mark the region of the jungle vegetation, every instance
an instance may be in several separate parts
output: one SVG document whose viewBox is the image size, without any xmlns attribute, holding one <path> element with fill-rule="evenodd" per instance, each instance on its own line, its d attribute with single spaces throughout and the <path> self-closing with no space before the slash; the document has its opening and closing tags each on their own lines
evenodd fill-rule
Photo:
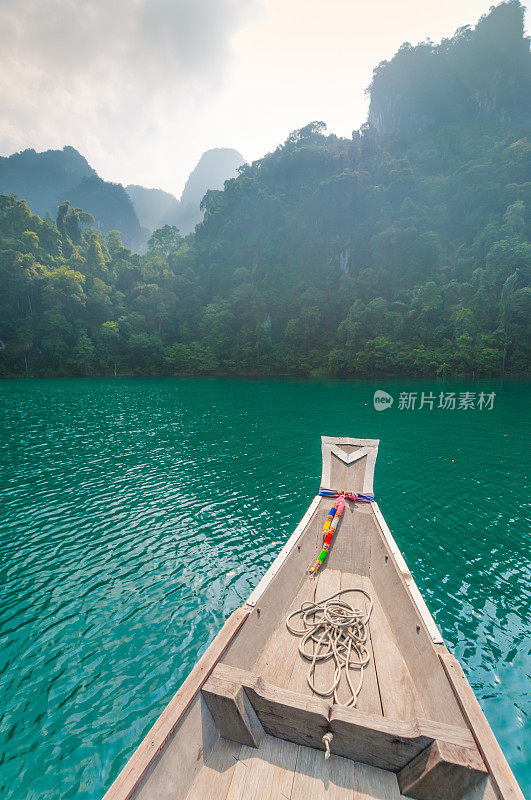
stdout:
<svg viewBox="0 0 531 800">
<path fill-rule="evenodd" d="M 208 191 L 203 200 L 204 221 L 186 238 L 168 224 L 152 234 L 145 256 L 123 247 L 118 231 L 103 234 L 92 228 L 92 217 L 67 202 L 60 205 L 56 219 L 34 215 L 23 198 L 0 196 L 0 374 L 4 376 L 250 374 L 411 375 L 415 376 L 524 374 L 529 369 L 531 248 L 530 233 L 531 144 L 528 139 L 531 103 L 531 57 L 523 29 L 523 8 L 516 0 L 494 7 L 474 28 L 466 27 L 441 44 L 404 45 L 393 59 L 376 67 L 372 86 L 369 122 L 348 139 L 326 134 L 324 123 L 314 122 L 294 132 L 274 152 L 240 169 L 221 191 Z"/>
</svg>

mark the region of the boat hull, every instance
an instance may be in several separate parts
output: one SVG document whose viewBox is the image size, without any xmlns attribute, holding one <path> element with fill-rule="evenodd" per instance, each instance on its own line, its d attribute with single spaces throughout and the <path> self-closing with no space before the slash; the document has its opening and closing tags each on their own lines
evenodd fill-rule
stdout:
<svg viewBox="0 0 531 800">
<path fill-rule="evenodd" d="M 377 505 L 348 501 L 326 562 L 313 581 L 308 580 L 308 569 L 322 545 L 322 529 L 330 508 L 330 499 L 316 496 L 294 532 L 245 604 L 233 613 L 106 794 L 104 800 L 187 800 L 212 797 L 218 800 L 252 800 L 286 796 L 291 800 L 326 797 L 355 799 L 413 797 L 423 800 L 456 800 L 464 797 L 518 799 L 524 798 L 456 659 L 450 654 Z M 367 643 L 369 659 L 355 708 L 346 708 L 314 693 L 308 680 L 308 663 L 299 655 L 297 638 L 286 627 L 286 616 L 306 602 L 320 602 L 339 590 L 361 588 L 374 600 Z M 372 493 L 378 441 L 323 437 L 322 485 L 330 489 Z M 325 685 L 333 675 L 332 662 L 323 665 L 318 679 Z M 325 762 L 323 736 L 330 733 L 331 758 Z"/>
</svg>

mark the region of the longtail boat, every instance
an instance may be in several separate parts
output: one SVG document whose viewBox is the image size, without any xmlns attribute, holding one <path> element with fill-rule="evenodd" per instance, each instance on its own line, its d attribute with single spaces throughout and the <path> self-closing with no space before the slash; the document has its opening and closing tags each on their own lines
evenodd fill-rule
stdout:
<svg viewBox="0 0 531 800">
<path fill-rule="evenodd" d="M 305 515 L 245 604 L 232 614 L 105 795 L 104 800 L 222 800 L 393 800 L 408 797 L 424 800 L 522 800 L 523 796 L 493 733 L 456 658 L 448 650 L 371 493 L 379 440 L 322 437 L 322 493 L 313 499 Z"/>
</svg>

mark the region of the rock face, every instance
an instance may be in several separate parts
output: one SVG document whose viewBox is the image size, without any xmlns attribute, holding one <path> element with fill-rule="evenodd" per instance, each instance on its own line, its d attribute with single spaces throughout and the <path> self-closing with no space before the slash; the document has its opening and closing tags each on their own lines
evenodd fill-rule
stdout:
<svg viewBox="0 0 531 800">
<path fill-rule="evenodd" d="M 180 229 L 182 233 L 187 233 L 193 230 L 203 217 L 203 213 L 200 209 L 201 200 L 208 190 L 222 189 L 226 180 L 237 176 L 239 167 L 246 163 L 244 158 L 238 151 L 228 148 L 216 148 L 207 151 L 202 155 L 197 165 L 188 178 L 181 196 L 179 213 L 180 223 Z"/>
<path fill-rule="evenodd" d="M 369 124 L 380 133 L 400 137 L 412 137 L 429 130 L 450 125 L 461 125 L 479 120 L 486 122 L 530 121 L 531 106 L 525 99 L 531 95 L 531 58 L 528 38 L 524 36 L 523 19 L 524 8 L 517 0 L 491 8 L 490 13 L 482 17 L 474 28 L 466 26 L 458 30 L 453 38 L 434 44 L 428 41 L 415 46 L 405 43 L 391 60 L 382 62 L 375 70 L 370 90 Z"/>
<path fill-rule="evenodd" d="M 165 225 L 171 225 L 177 227 L 181 233 L 185 235 L 193 231 L 198 223 L 202 221 L 203 213 L 200 208 L 201 200 L 209 189 L 222 189 L 225 181 L 238 175 L 237 168 L 247 162 L 239 152 L 230 148 L 215 148 L 205 152 L 190 175 L 185 185 L 180 201 L 170 194 L 156 189 L 149 189 L 134 185 L 127 186 L 127 191 L 143 228 L 150 232 Z"/>
<path fill-rule="evenodd" d="M 148 189 L 138 185 L 127 185 L 126 190 L 132 202 L 141 225 L 145 229 L 150 232 L 160 227 L 165 224 L 164 220 L 169 219 L 177 219 L 179 211 L 179 202 L 175 196 L 162 190 L 156 189 Z"/>
<path fill-rule="evenodd" d="M 33 148 L 0 159 L 0 194 L 15 194 L 26 201 L 33 212 L 43 216 L 48 213 L 55 219 L 58 206 L 66 200 L 91 214 L 95 220 L 95 227 L 104 232 L 119 230 L 126 245 L 135 249 L 141 246 L 142 236 L 140 224 L 130 199 L 123 186 L 102 180 L 79 152 L 73 147 L 67 146 L 60 150 L 50 150 L 38 153 Z"/>
</svg>

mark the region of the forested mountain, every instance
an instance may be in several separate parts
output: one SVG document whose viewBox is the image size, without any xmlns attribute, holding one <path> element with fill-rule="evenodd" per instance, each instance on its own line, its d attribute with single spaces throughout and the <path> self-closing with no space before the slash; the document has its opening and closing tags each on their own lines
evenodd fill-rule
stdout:
<svg viewBox="0 0 531 800">
<path fill-rule="evenodd" d="M 380 133 L 414 137 L 425 130 L 448 125 L 461 125 L 476 121 L 514 121 L 528 119 L 531 96 L 531 76 L 529 42 L 522 34 L 522 6 L 517 2 L 509 2 L 494 8 L 478 22 L 477 27 L 466 26 L 458 30 L 453 38 L 444 40 L 438 46 L 428 41 L 413 47 L 406 42 L 390 62 L 382 62 L 374 72 L 370 93 L 369 123 Z"/>
<path fill-rule="evenodd" d="M 145 251 L 147 239 L 155 229 L 169 224 L 178 227 L 182 233 L 190 233 L 203 216 L 200 206 L 202 198 L 208 189 L 221 189 L 225 180 L 237 175 L 237 168 L 246 161 L 235 149 L 217 148 L 205 152 L 188 179 L 179 202 L 170 192 L 133 185 L 126 186 L 102 180 L 88 162 L 75 148 L 67 146 L 60 150 L 50 150 L 39 153 L 31 149 L 5 157 L 0 157 L 0 194 L 9 195 L 14 194 L 25 200 L 33 212 L 43 217 L 47 214 L 55 217 L 59 205 L 68 200 L 73 207 L 80 207 L 94 217 L 94 227 L 104 233 L 119 229 L 125 245 L 137 251 Z"/>
<path fill-rule="evenodd" d="M 5 157 L 0 157 L 0 194 L 13 194 L 25 199 L 34 212 L 42 216 L 49 214 L 55 217 L 59 205 L 67 200 L 75 206 L 80 206 L 94 217 L 94 226 L 104 233 L 119 228 L 125 241 L 132 247 L 138 248 L 143 240 L 140 225 L 129 197 L 121 185 L 103 181 L 85 159 L 75 148 L 66 146 L 61 150 L 50 150 L 39 153 L 31 149 Z"/>
<path fill-rule="evenodd" d="M 0 203 L 0 340 L 0 368 L 3 375 L 262 373 L 361 375 L 523 374 L 529 369 L 531 248 L 529 210 L 531 177 L 529 41 L 523 36 L 523 9 L 516 0 L 497 7 L 472 30 L 460 31 L 444 44 L 401 49 L 394 59 L 376 69 L 371 90 L 371 121 L 349 139 L 326 136 L 323 123 L 315 122 L 294 133 L 276 151 L 245 167 L 219 191 L 208 191 L 202 202 L 206 217 L 193 233 L 183 239 L 171 225 L 153 233 L 146 256 L 138 256 L 121 246 L 117 233 L 102 236 L 80 210 L 62 205 L 56 223 L 33 216 L 25 203 L 5 196 Z M 463 84 L 469 97 L 481 99 L 458 115 L 451 110 L 462 101 Z M 454 98 L 435 65 L 456 76 Z M 433 57 L 433 71 L 418 69 L 427 48 Z M 477 45 L 486 30 L 492 46 Z M 394 102 L 397 96 L 409 98 L 403 107 Z M 463 64 L 477 64 L 477 68 L 465 74 Z"/>
<path fill-rule="evenodd" d="M 84 178 L 95 177 L 96 173 L 81 154 L 74 147 L 65 147 L 61 150 L 50 150 L 39 153 L 31 149 L 5 157 L 0 157 L 0 194 L 15 194 L 25 199 L 34 212 L 42 216 L 49 212 L 55 214 L 59 203 L 66 199 L 63 195 L 67 193 Z"/>
<path fill-rule="evenodd" d="M 179 202 L 172 194 L 154 189 L 148 189 L 133 185 L 126 187 L 142 226 L 151 233 L 156 229 L 168 225 L 177 227 L 182 234 L 189 234 L 202 219 L 201 201 L 208 189 L 222 189 L 225 181 L 237 175 L 238 168 L 245 163 L 245 159 L 236 150 L 228 148 L 215 148 L 205 152 L 188 178 Z"/>
<path fill-rule="evenodd" d="M 166 224 L 174 224 L 166 221 L 177 219 L 179 212 L 179 202 L 173 194 L 157 189 L 150 189 L 137 185 L 131 185 L 125 187 L 136 213 L 142 227 L 151 234 L 154 230 Z"/>
</svg>

